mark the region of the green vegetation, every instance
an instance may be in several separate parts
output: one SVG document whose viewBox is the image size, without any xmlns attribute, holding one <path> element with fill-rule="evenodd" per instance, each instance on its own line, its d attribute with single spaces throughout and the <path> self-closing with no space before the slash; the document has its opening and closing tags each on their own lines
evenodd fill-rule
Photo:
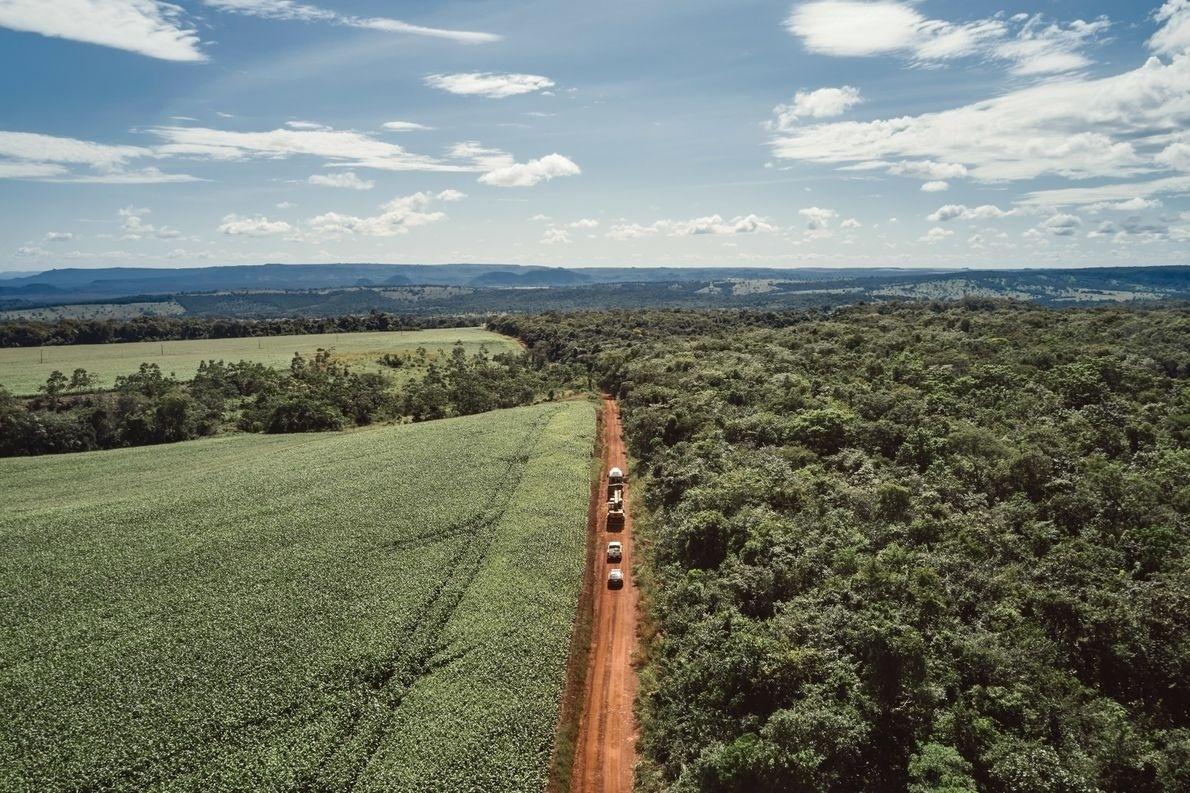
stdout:
<svg viewBox="0 0 1190 793">
<path fill-rule="evenodd" d="M 336 360 L 361 371 L 377 371 L 376 359 L 385 353 L 398 354 L 424 348 L 434 354 L 440 354 L 460 340 L 468 352 L 477 352 L 483 345 L 493 352 L 518 350 L 517 345 L 507 338 L 478 328 L 446 328 L 429 330 L 351 333 L 335 333 L 112 344 L 85 344 L 57 347 L 0 349 L 0 385 L 16 395 L 34 395 L 52 371 L 70 372 L 79 367 L 98 377 L 97 387 L 112 388 L 117 377 L 136 371 L 141 363 L 155 363 L 165 373 L 188 379 L 194 376 L 203 361 L 214 360 L 258 362 L 274 368 L 287 368 L 295 352 L 310 358 L 318 348 L 333 349 Z"/>
<path fill-rule="evenodd" d="M 560 367 L 536 367 L 521 352 L 490 355 L 483 345 L 472 355 L 464 342 L 456 342 L 446 358 L 419 348 L 414 353 L 385 353 L 374 363 L 391 374 L 356 371 L 327 350 L 318 349 L 311 359 L 297 353 L 284 374 L 259 362 L 202 361 L 193 379 L 185 382 L 163 374 L 157 364 L 142 364 L 134 374 L 117 376 L 114 390 L 94 391 L 97 378 L 79 367 L 69 376 L 55 369 L 32 399 L 15 398 L 0 386 L 0 457 L 86 451 L 182 441 L 233 430 L 275 433 L 323 431 L 387 421 L 420 421 L 464 415 L 554 400 L 562 387 L 581 383 L 580 373 Z"/>
<path fill-rule="evenodd" d="M 158 301 L 106 303 L 84 303 L 0 311 L 0 321 L 17 320 L 35 320 L 45 322 L 54 322 L 64 319 L 99 320 L 108 319 L 128 319 L 144 317 L 177 316 L 185 312 L 185 308 L 175 300 L 162 300 Z"/>
<path fill-rule="evenodd" d="M 0 789 L 260 789 L 450 791 L 541 789 L 545 783 L 582 570 L 594 409 L 589 403 L 569 401 L 426 424 L 314 435 L 224 437 L 170 446 L 0 461 L 0 536 L 5 558 L 0 577 Z"/>
<path fill-rule="evenodd" d="M 1190 789 L 1190 319 L 1185 310 L 1048 310 L 973 299 L 965 303 L 861 306 L 830 313 L 614 312 L 506 318 L 492 325 L 524 339 L 534 358 L 588 368 L 621 398 L 637 486 L 648 516 L 641 516 L 655 638 L 647 646 L 641 693 L 643 789 L 676 791 L 857 791 L 1044 793 L 1183 791 Z"/>
</svg>

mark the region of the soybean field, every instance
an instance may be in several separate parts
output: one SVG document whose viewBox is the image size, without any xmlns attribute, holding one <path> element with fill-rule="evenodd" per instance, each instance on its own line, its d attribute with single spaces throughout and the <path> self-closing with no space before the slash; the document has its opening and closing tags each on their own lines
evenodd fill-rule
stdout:
<svg viewBox="0 0 1190 793">
<path fill-rule="evenodd" d="M 193 376 L 201 362 L 212 359 L 230 362 L 246 360 L 264 363 L 275 368 L 286 368 L 297 351 L 310 358 L 318 348 L 333 349 L 336 359 L 362 370 L 378 370 L 377 358 L 386 353 L 397 355 L 424 348 L 431 357 L 446 352 L 457 342 L 461 342 L 470 356 L 485 346 L 492 353 L 520 350 L 518 344 L 510 338 L 478 328 L 443 328 L 430 330 L 287 335 L 279 336 L 13 348 L 0 348 L 0 385 L 16 395 L 33 395 L 54 369 L 69 374 L 77 367 L 99 377 L 98 387 L 108 388 L 115 384 L 115 377 L 135 372 L 142 363 L 157 363 L 164 374 L 172 373 L 185 380 Z"/>
<path fill-rule="evenodd" d="M 317 435 L 230 436 L 170 445 L 0 461 L 0 536 L 5 558 L 0 577 L 0 789 L 331 790 L 457 791 L 543 789 L 547 775 L 581 580 L 594 422 L 594 405 L 575 400 L 433 422 Z"/>
</svg>

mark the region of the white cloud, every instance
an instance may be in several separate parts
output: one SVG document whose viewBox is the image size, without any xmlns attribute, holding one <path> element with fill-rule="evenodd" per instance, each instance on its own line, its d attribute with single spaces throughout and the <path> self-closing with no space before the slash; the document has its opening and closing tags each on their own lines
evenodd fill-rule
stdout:
<svg viewBox="0 0 1190 793">
<path fill-rule="evenodd" d="M 436 194 L 435 199 L 446 202 L 455 202 L 463 200 L 467 197 L 466 193 L 453 189 L 445 189 Z"/>
<path fill-rule="evenodd" d="M 918 242 L 935 243 L 953 236 L 955 232 L 936 226 L 930 229 L 927 233 L 918 239 Z"/>
<path fill-rule="evenodd" d="M 958 219 L 969 221 L 974 220 L 996 219 L 1019 214 L 1018 210 L 1005 211 L 994 205 L 988 204 L 970 208 L 961 204 L 946 204 L 931 214 L 926 218 L 931 222 L 937 223 Z"/>
<path fill-rule="evenodd" d="M 550 245 L 557 244 L 567 244 L 571 242 L 571 238 L 566 230 L 558 228 L 549 228 L 545 230 L 541 239 L 541 243 Z"/>
<path fill-rule="evenodd" d="M 940 192 L 948 190 L 950 185 L 947 181 L 941 180 L 934 180 L 922 184 L 920 189 L 924 192 Z"/>
<path fill-rule="evenodd" d="M 1155 156 L 1155 162 L 1164 167 L 1174 170 L 1190 172 L 1190 141 L 1179 140 L 1168 145 Z"/>
<path fill-rule="evenodd" d="M 313 122 L 296 120 L 286 121 L 286 126 L 292 129 L 301 130 L 309 130 L 326 131 L 332 128 L 323 124 Z"/>
<path fill-rule="evenodd" d="M 583 218 L 568 224 L 570 228 L 581 229 L 592 229 L 597 228 L 600 224 L 599 220 L 588 218 Z"/>
<path fill-rule="evenodd" d="M 771 233 L 777 231 L 777 227 L 771 224 L 766 218 L 753 214 L 738 216 L 728 220 L 717 214 L 710 216 L 681 221 L 667 220 L 658 220 L 647 226 L 633 223 L 629 224 L 618 224 L 611 227 L 607 233 L 608 238 L 622 240 L 661 235 L 668 236 L 733 235 L 751 233 Z"/>
<path fill-rule="evenodd" d="M 866 122 L 833 122 L 791 129 L 772 140 L 774 153 L 778 158 L 832 164 L 847 164 L 861 169 L 887 167 L 885 161 L 936 161 L 964 166 L 970 177 L 985 182 L 1021 180 L 1052 173 L 1070 178 L 1119 177 L 1148 172 L 1156 166 L 1154 157 L 1172 126 L 1190 124 L 1190 57 L 1178 57 L 1167 65 L 1154 57 L 1139 69 L 1100 79 L 1069 78 L 1010 92 L 1001 96 L 949 110 Z"/>
<path fill-rule="evenodd" d="M 0 157 L 29 161 L 78 164 L 99 168 L 115 168 L 134 158 L 152 156 L 152 151 L 144 147 L 102 144 L 71 138 L 24 132 L 0 131 Z"/>
<path fill-rule="evenodd" d="M 847 218 L 840 223 L 840 228 L 846 230 L 852 230 L 861 228 L 862 224 L 854 218 Z"/>
<path fill-rule="evenodd" d="M 429 74 L 423 79 L 426 85 L 459 95 L 478 95 L 490 98 L 503 98 L 540 91 L 554 86 L 555 82 L 541 75 L 506 73 L 457 73 L 455 74 Z"/>
<path fill-rule="evenodd" d="M 372 189 L 375 185 L 374 180 L 364 180 L 351 171 L 338 173 L 311 175 L 307 180 L 309 184 L 330 187 L 364 191 Z"/>
<path fill-rule="evenodd" d="M 150 128 L 149 132 L 166 141 L 155 149 L 158 155 L 223 160 L 254 158 L 280 159 L 300 155 L 308 155 L 353 166 L 398 171 L 474 171 L 476 166 L 448 163 L 436 158 L 411 153 L 399 145 L 379 140 L 355 131 L 278 129 L 260 132 L 245 132 L 196 127 L 162 126 Z"/>
<path fill-rule="evenodd" d="M 52 252 L 38 246 L 21 246 L 15 250 L 15 255 L 19 257 L 35 258 L 48 257 L 52 255 Z"/>
<path fill-rule="evenodd" d="M 1153 16 L 1163 24 L 1148 42 L 1151 49 L 1160 54 L 1172 56 L 1190 51 L 1190 0 L 1166 0 Z"/>
<path fill-rule="evenodd" d="M 167 174 L 152 166 L 130 172 L 126 166 L 133 159 L 159 156 L 154 150 L 145 147 L 103 144 L 71 138 L 24 132 L 0 131 L 0 178 L 36 179 L 41 181 L 122 184 L 140 184 L 201 181 L 195 177 L 184 174 Z M 91 173 L 72 172 L 69 164 L 91 168 Z"/>
<path fill-rule="evenodd" d="M 558 177 L 570 176 L 582 174 L 579 166 L 563 155 L 554 153 L 538 159 L 530 160 L 524 163 L 514 163 L 495 168 L 479 177 L 480 182 L 488 185 L 504 187 L 526 187 L 535 185 L 542 181 L 548 181 Z"/>
<path fill-rule="evenodd" d="M 225 216 L 218 227 L 218 231 L 226 235 L 235 236 L 247 236 L 258 237 L 285 233 L 293 230 L 292 226 L 284 221 L 273 221 L 264 216 L 241 217 L 233 213 Z"/>
<path fill-rule="evenodd" d="M 275 206 L 279 209 L 287 209 L 292 208 L 297 205 L 287 200 L 279 202 Z"/>
<path fill-rule="evenodd" d="M 167 226 L 156 227 L 144 219 L 152 212 L 149 208 L 130 205 L 118 210 L 117 215 L 121 220 L 122 240 L 139 240 L 152 238 L 161 239 L 175 239 L 181 236 L 180 232 Z"/>
<path fill-rule="evenodd" d="M 875 2 L 857 2 L 850 0 L 824 0 L 820 2 L 804 3 L 795 7 L 785 22 L 786 28 L 794 35 L 801 38 L 806 48 L 812 52 L 838 56 L 867 56 L 904 50 L 913 46 L 918 37 L 923 18 L 910 6 L 886 0 Z"/>
<path fill-rule="evenodd" d="M 1136 197 L 1117 202 L 1100 202 L 1086 206 L 1086 211 L 1097 212 L 1105 210 L 1133 212 L 1163 207 L 1163 202 L 1159 199 L 1151 199 L 1139 197 Z"/>
<path fill-rule="evenodd" d="M 963 164 L 937 162 L 929 160 L 910 160 L 886 164 L 890 174 L 940 181 L 968 176 L 968 170 Z"/>
<path fill-rule="evenodd" d="M 721 235 L 731 235 L 749 233 L 769 233 L 774 232 L 778 229 L 762 217 L 752 214 L 745 216 L 738 216 L 727 221 L 717 214 L 708 217 L 698 218 L 679 225 L 676 230 L 678 235 L 702 235 L 706 234 Z"/>
<path fill-rule="evenodd" d="M 1082 224 L 1081 219 L 1077 216 L 1063 213 L 1059 213 L 1052 216 L 1043 221 L 1037 228 L 1056 236 L 1073 236 Z"/>
<path fill-rule="evenodd" d="M 206 57 L 199 48 L 199 38 L 195 30 L 182 21 L 182 10 L 174 4 L 155 0 L 0 0 L 0 27 L 125 50 L 155 58 L 176 61 L 205 61 Z"/>
<path fill-rule="evenodd" d="M 811 232 L 820 231 L 827 229 L 831 220 L 837 216 L 837 212 L 832 209 L 819 208 L 815 206 L 798 210 L 798 214 L 808 219 L 806 229 Z"/>
<path fill-rule="evenodd" d="M 306 22 L 324 22 L 343 26 L 446 39 L 464 43 L 482 43 L 498 41 L 502 38 L 492 33 L 435 28 L 416 25 L 389 18 L 357 17 L 290 0 L 203 0 L 204 4 L 222 11 L 269 19 L 301 21 Z"/>
<path fill-rule="evenodd" d="M 785 129 L 796 124 L 798 119 L 807 117 L 816 118 L 823 118 L 839 116 L 855 105 L 862 101 L 859 90 L 852 86 L 845 85 L 838 88 L 823 88 L 812 91 L 797 91 L 790 103 L 778 105 L 774 108 L 777 129 Z"/>
<path fill-rule="evenodd" d="M 333 212 L 325 213 L 310 219 L 309 224 L 314 232 L 307 236 L 308 241 L 357 235 L 379 237 L 389 237 L 406 234 L 412 228 L 439 222 L 447 217 L 442 211 L 424 212 L 436 200 L 459 200 L 453 195 L 458 191 L 451 191 L 446 199 L 424 191 L 396 198 L 382 205 L 380 213 L 374 216 L 360 217 Z"/>
<path fill-rule="evenodd" d="M 46 233 L 43 238 L 47 242 L 64 242 L 73 240 L 75 236 L 72 232 L 60 232 L 52 231 Z"/>
<path fill-rule="evenodd" d="M 787 30 L 800 39 L 809 51 L 832 56 L 852 57 L 899 55 L 916 64 L 931 65 L 962 57 L 975 56 L 1008 61 L 1017 75 L 1033 75 L 1065 72 L 1083 68 L 1091 62 L 1079 50 L 1095 41 L 1111 25 L 1104 17 L 1088 22 L 1079 19 L 1066 25 L 1046 24 L 1041 15 L 1018 15 L 1006 20 L 994 17 L 959 24 L 924 17 L 911 3 L 892 0 L 816 0 L 795 6 L 785 23 Z"/>
<path fill-rule="evenodd" d="M 400 121 L 385 122 L 382 126 L 387 130 L 399 132 L 426 131 L 432 130 L 435 128 L 414 122 Z"/>
</svg>

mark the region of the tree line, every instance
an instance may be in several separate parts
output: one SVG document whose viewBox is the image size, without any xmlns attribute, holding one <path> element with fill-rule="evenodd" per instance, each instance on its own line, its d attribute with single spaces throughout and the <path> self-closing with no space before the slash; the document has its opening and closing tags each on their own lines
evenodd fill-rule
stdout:
<svg viewBox="0 0 1190 793">
<path fill-rule="evenodd" d="M 69 376 L 55 370 L 33 399 L 19 399 L 0 387 L 0 456 L 63 453 L 182 441 L 229 431 L 277 433 L 334 430 L 386 421 L 421 421 L 488 411 L 554 398 L 561 368 L 537 369 L 527 357 L 510 353 L 467 355 L 460 344 L 441 360 L 421 349 L 409 356 L 384 356 L 376 363 L 406 376 L 398 382 L 385 372 L 353 370 L 336 359 L 332 350 L 320 349 L 310 358 L 295 354 L 287 371 L 278 371 L 257 362 L 203 361 L 193 379 L 184 382 L 162 372 L 156 363 L 142 363 L 136 372 L 118 378 L 112 390 L 93 392 L 95 378 L 79 368 Z"/>
<path fill-rule="evenodd" d="M 296 317 L 276 319 L 245 319 L 190 317 L 143 317 L 127 319 L 64 319 L 51 322 L 24 319 L 0 321 L 0 347 L 32 347 L 50 345 L 98 344 L 132 342 L 257 337 L 288 335 L 415 330 L 474 326 L 482 322 L 481 318 L 458 316 L 419 316 L 373 312 L 364 314 L 322 317 Z"/>
<path fill-rule="evenodd" d="M 645 642 L 639 710 L 642 722 L 640 787 L 647 791 L 857 791 L 1051 793 L 1190 790 L 1190 388 L 1190 315 L 1183 309 L 1052 310 L 988 300 L 957 303 L 863 305 L 831 312 L 769 313 L 663 311 L 582 313 L 500 318 L 491 327 L 523 339 L 536 359 L 579 367 L 620 398 L 643 514 L 639 514 L 652 636 Z"/>
</svg>

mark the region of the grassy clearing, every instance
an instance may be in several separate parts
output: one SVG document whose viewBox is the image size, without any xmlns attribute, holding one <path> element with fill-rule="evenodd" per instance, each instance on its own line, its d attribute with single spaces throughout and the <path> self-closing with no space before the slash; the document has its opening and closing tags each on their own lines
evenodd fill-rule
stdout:
<svg viewBox="0 0 1190 793">
<path fill-rule="evenodd" d="M 31 395 L 55 368 L 68 374 L 79 366 L 99 376 L 101 388 L 113 386 L 116 376 L 133 373 L 142 362 L 157 363 L 165 373 L 173 373 L 183 380 L 192 377 L 200 362 L 211 359 L 258 361 L 277 368 L 286 368 L 296 351 L 310 358 L 318 348 L 333 348 L 337 358 L 359 369 L 379 370 L 375 362 L 381 354 L 411 352 L 422 346 L 433 355 L 448 350 L 457 341 L 462 341 L 469 355 L 475 353 L 485 344 L 491 353 L 520 350 L 516 342 L 509 338 L 477 328 L 449 328 L 414 331 L 317 334 L 264 337 L 89 345 L 75 345 L 0 349 L 0 385 L 17 395 Z"/>
<path fill-rule="evenodd" d="M 582 571 L 594 409 L 587 401 L 549 404 L 416 425 L 310 436 L 240 436 L 174 445 L 51 457 L 0 460 L 0 488 L 6 496 L 0 526 L 6 561 L 0 577 L 0 789 L 230 789 L 541 790 L 545 784 Z"/>
</svg>

